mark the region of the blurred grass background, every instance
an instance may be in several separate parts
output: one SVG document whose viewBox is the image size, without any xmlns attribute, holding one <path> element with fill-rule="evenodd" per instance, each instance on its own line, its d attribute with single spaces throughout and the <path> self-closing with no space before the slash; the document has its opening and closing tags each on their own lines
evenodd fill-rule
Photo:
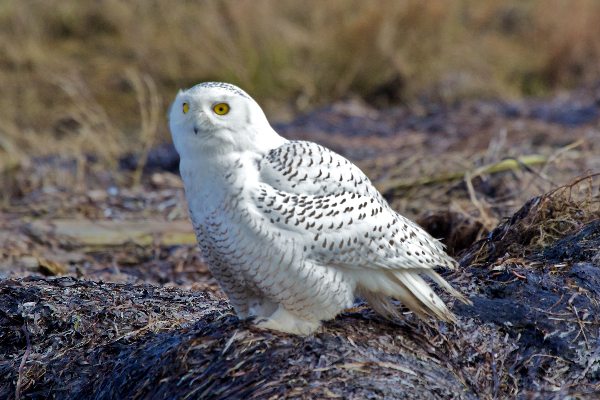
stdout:
<svg viewBox="0 0 600 400">
<path fill-rule="evenodd" d="M 269 0 L 209 1 L 125 0 L 70 1 L 62 0 L 27 1 L 3 0 L 0 5 L 0 172 L 7 172 L 28 157 L 57 153 L 64 157 L 80 158 L 93 152 L 108 169 L 116 169 L 117 157 L 127 151 L 140 151 L 155 143 L 170 141 L 166 113 L 177 91 L 207 80 L 226 81 L 241 86 L 263 106 L 271 120 L 282 121 L 313 108 L 355 95 L 376 106 L 430 102 L 452 102 L 473 97 L 510 99 L 525 96 L 543 96 L 600 79 L 600 3 L 596 0 L 424 0 L 328 0 L 283 1 Z"/>
</svg>

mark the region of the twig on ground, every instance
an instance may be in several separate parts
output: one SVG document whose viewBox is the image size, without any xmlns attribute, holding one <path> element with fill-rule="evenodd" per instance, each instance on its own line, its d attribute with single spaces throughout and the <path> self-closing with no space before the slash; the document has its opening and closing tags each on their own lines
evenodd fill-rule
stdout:
<svg viewBox="0 0 600 400">
<path fill-rule="evenodd" d="M 471 173 L 467 172 L 464 178 L 469 194 L 472 204 L 479 210 L 480 216 L 484 223 L 484 226 L 489 230 L 493 229 L 497 224 L 497 220 L 491 217 L 482 203 L 477 197 L 473 186 Z"/>
<path fill-rule="evenodd" d="M 19 373 L 17 383 L 15 395 L 15 400 L 20 400 L 21 396 L 21 388 L 24 368 L 28 357 L 30 353 L 32 348 L 29 336 L 29 333 L 27 329 L 26 323 L 25 321 L 22 328 L 25 334 L 26 339 L 27 343 L 27 348 L 24 355 L 23 355 L 19 369 Z"/>
<path fill-rule="evenodd" d="M 564 147 L 560 149 L 555 152 L 549 157 L 548 157 L 547 161 L 543 167 L 539 174 L 542 176 L 545 176 L 545 173 L 549 165 L 553 162 L 558 159 L 559 156 L 567 151 L 577 147 L 581 145 L 585 142 L 585 139 L 581 139 Z"/>
<path fill-rule="evenodd" d="M 500 384 L 499 383 L 497 371 L 495 363 L 495 354 L 496 354 L 493 349 L 493 337 L 491 340 L 491 347 L 492 349 L 490 355 L 490 364 L 492 369 L 493 377 L 493 387 L 492 394 L 493 398 L 497 398 L 498 396 L 498 392 Z"/>
<path fill-rule="evenodd" d="M 600 341 L 598 341 L 594 352 L 590 358 L 588 360 L 586 367 L 581 374 L 576 380 L 576 382 L 578 382 L 585 377 L 592 365 L 597 361 L 600 354 Z"/>
<path fill-rule="evenodd" d="M 471 171 L 453 173 L 434 177 L 426 177 L 411 181 L 391 183 L 384 185 L 378 185 L 377 189 L 381 191 L 406 189 L 417 186 L 424 186 L 453 180 L 464 179 L 469 172 L 472 178 L 482 174 L 488 174 L 518 169 L 522 166 L 528 166 L 547 163 L 548 159 L 547 156 L 536 154 L 532 155 L 525 155 L 515 158 L 508 158 L 493 164 L 488 164 Z"/>
</svg>

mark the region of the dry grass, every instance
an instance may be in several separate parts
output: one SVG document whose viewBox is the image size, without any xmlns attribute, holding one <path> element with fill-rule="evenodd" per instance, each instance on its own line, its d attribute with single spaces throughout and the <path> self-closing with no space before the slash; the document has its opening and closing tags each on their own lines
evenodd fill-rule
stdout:
<svg viewBox="0 0 600 400">
<path fill-rule="evenodd" d="M 505 97 L 543 94 L 599 78 L 600 70 L 600 3 L 594 0 L 542 0 L 517 1 L 420 0 L 367 2 L 351 0 L 287 2 L 272 0 L 193 2 L 103 0 L 94 2 L 53 0 L 31 3 L 6 0 L 0 6 L 0 171 L 22 162 L 24 156 L 54 153 L 81 159 L 84 152 L 97 154 L 110 170 L 115 168 L 117 153 L 147 148 L 156 131 L 158 141 L 170 140 L 164 116 L 177 90 L 207 80 L 219 80 L 241 85 L 263 105 L 270 117 L 286 119 L 296 113 L 354 94 L 380 105 L 424 99 L 445 102 L 472 96 Z"/>
<path fill-rule="evenodd" d="M 482 240 L 473 246 L 460 262 L 464 265 L 481 264 L 495 260 L 500 257 L 508 258 L 529 257 L 533 255 L 539 259 L 543 259 L 543 251 L 552 244 L 582 229 L 584 225 L 593 221 L 597 221 L 600 215 L 599 173 L 589 173 L 576 178 L 569 184 L 555 189 L 541 196 L 533 197 L 523 205 L 523 207 L 510 218 L 506 218 L 495 228 L 487 239 Z M 579 249 L 576 256 L 583 255 L 583 250 Z"/>
</svg>

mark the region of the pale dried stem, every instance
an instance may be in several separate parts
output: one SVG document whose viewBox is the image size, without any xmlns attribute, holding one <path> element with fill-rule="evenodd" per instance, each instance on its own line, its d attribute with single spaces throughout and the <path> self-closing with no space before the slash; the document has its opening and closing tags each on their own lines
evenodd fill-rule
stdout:
<svg viewBox="0 0 600 400">
<path fill-rule="evenodd" d="M 478 210 L 485 226 L 489 230 L 493 229 L 497 225 L 498 221 L 490 216 L 486 208 L 481 201 L 477 197 L 473 185 L 470 172 L 466 172 L 464 180 L 467 186 L 468 192 L 472 203 Z"/>
<path fill-rule="evenodd" d="M 21 388 L 24 369 L 27 359 L 30 353 L 31 353 L 32 347 L 29 336 L 29 333 L 27 329 L 26 323 L 25 322 L 22 328 L 25 334 L 26 339 L 27 343 L 27 348 L 22 358 L 19 369 L 19 373 L 17 383 L 15 395 L 15 400 L 21 400 Z"/>
</svg>

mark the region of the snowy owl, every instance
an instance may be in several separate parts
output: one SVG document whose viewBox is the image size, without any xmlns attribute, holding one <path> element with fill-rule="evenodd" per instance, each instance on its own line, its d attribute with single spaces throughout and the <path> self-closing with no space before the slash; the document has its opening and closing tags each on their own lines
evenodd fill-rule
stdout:
<svg viewBox="0 0 600 400">
<path fill-rule="evenodd" d="M 374 310 L 387 317 L 399 315 L 388 297 L 395 297 L 422 318 L 429 314 L 446 321 L 455 321 L 455 317 L 420 275 L 425 275 L 463 301 L 463 297 L 431 268 L 438 266 L 453 267 L 454 262 L 444 251 L 442 245 L 414 223 L 393 211 L 360 169 L 345 158 L 317 144 L 306 141 L 288 141 L 273 130 L 259 105 L 244 91 L 231 84 L 208 82 L 178 93 L 170 112 L 170 128 L 175 146 L 180 156 L 180 168 L 192 221 L 201 251 L 212 273 L 240 318 L 255 317 L 260 327 L 304 335 L 311 333 L 325 320 L 332 319 L 343 310 L 352 306 L 356 296 L 362 296 Z"/>
</svg>

